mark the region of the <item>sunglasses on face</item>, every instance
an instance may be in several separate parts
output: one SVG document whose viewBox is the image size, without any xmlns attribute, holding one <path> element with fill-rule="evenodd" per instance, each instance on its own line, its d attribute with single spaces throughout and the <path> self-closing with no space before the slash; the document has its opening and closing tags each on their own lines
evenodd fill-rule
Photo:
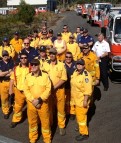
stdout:
<svg viewBox="0 0 121 143">
<path fill-rule="evenodd" d="M 70 56 L 66 56 L 66 58 L 73 58 Z"/>
<path fill-rule="evenodd" d="M 21 59 L 27 59 L 27 57 L 21 57 Z"/>
<path fill-rule="evenodd" d="M 55 53 L 51 53 L 50 51 L 49 55 L 57 55 Z"/>
<path fill-rule="evenodd" d="M 29 65 L 34 66 L 38 66 L 38 64 L 36 63 L 32 63 Z"/>
<path fill-rule="evenodd" d="M 28 45 L 30 43 L 25 43 L 23 44 Z"/>
</svg>

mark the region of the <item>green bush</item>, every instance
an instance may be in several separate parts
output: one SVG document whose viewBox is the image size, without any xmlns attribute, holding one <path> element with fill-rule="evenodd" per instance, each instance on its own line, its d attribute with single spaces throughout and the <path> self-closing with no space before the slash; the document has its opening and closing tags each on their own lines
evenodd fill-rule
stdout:
<svg viewBox="0 0 121 143">
<path fill-rule="evenodd" d="M 26 4 L 24 0 L 21 0 L 20 4 L 18 8 L 18 15 L 17 13 L 18 17 L 18 21 L 19 20 L 23 22 L 25 22 L 25 24 L 29 24 L 33 22 L 34 17 L 35 13 L 35 11 L 34 7 L 28 4 Z"/>
</svg>

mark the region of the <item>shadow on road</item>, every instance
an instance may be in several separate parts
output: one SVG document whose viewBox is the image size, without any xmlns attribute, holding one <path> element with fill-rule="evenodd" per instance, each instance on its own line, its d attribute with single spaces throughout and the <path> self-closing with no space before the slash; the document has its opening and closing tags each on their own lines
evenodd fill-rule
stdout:
<svg viewBox="0 0 121 143">
<path fill-rule="evenodd" d="M 95 115 L 96 108 L 95 101 L 97 101 L 101 100 L 101 92 L 99 88 L 95 86 L 94 89 L 92 103 L 91 101 L 90 107 L 88 111 L 87 118 L 88 126 L 89 124 L 89 123 L 94 115 Z"/>
</svg>

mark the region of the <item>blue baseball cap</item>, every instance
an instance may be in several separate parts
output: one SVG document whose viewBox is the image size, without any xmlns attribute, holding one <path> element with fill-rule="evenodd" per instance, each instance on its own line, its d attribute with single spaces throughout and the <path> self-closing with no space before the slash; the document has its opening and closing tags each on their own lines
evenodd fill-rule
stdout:
<svg viewBox="0 0 121 143">
<path fill-rule="evenodd" d="M 8 41 L 9 40 L 6 36 L 5 38 L 4 36 L 3 41 Z"/>
</svg>

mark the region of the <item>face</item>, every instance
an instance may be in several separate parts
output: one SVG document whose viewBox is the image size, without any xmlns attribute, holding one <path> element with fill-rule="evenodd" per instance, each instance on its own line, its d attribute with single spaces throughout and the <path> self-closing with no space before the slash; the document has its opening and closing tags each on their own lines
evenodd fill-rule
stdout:
<svg viewBox="0 0 121 143">
<path fill-rule="evenodd" d="M 35 73 L 39 71 L 40 69 L 40 65 L 36 64 L 31 64 L 31 72 Z"/>
<path fill-rule="evenodd" d="M 101 42 L 103 41 L 104 37 L 103 35 L 99 35 L 98 37 L 98 41 Z"/>
<path fill-rule="evenodd" d="M 19 38 L 19 35 L 14 35 L 14 38 L 17 39 Z"/>
<path fill-rule="evenodd" d="M 29 39 L 25 39 L 24 42 L 24 48 L 28 49 L 30 46 L 30 40 Z"/>
<path fill-rule="evenodd" d="M 65 59 L 66 63 L 71 63 L 73 58 L 72 55 L 73 54 L 66 54 Z"/>
<path fill-rule="evenodd" d="M 87 54 L 90 50 L 90 48 L 82 48 L 82 52 L 85 54 Z"/>
<path fill-rule="evenodd" d="M 52 33 L 48 33 L 48 37 L 52 37 L 54 35 Z"/>
<path fill-rule="evenodd" d="M 83 35 L 86 36 L 88 35 L 88 32 L 83 32 Z"/>
<path fill-rule="evenodd" d="M 26 55 L 21 55 L 20 60 L 21 64 L 27 64 L 28 60 Z"/>
<path fill-rule="evenodd" d="M 6 46 L 10 43 L 7 41 L 3 41 L 3 45 Z"/>
<path fill-rule="evenodd" d="M 80 28 L 77 28 L 76 32 L 79 33 L 80 33 Z"/>
<path fill-rule="evenodd" d="M 57 39 L 60 40 L 63 38 L 61 36 L 57 36 Z"/>
<path fill-rule="evenodd" d="M 63 27 L 63 32 L 67 32 L 68 31 L 68 27 L 66 26 Z"/>
<path fill-rule="evenodd" d="M 34 36 L 36 38 L 38 35 L 38 33 L 34 32 L 33 34 L 33 38 Z"/>
<path fill-rule="evenodd" d="M 47 31 L 47 27 L 45 26 L 43 26 L 42 29 L 42 31 Z"/>
<path fill-rule="evenodd" d="M 80 64 L 77 64 L 77 69 L 78 71 L 82 71 L 83 70 L 85 66 Z"/>
<path fill-rule="evenodd" d="M 51 61 L 55 61 L 56 59 L 56 54 L 52 53 L 49 53 L 50 59 Z"/>
<path fill-rule="evenodd" d="M 1 56 L 3 57 L 3 61 L 8 61 L 10 59 L 9 55 L 3 55 L 5 56 Z"/>
<path fill-rule="evenodd" d="M 69 42 L 73 42 L 73 38 L 69 38 Z"/>
<path fill-rule="evenodd" d="M 46 57 L 46 52 L 42 52 L 41 50 L 40 55 L 42 57 Z"/>
</svg>

